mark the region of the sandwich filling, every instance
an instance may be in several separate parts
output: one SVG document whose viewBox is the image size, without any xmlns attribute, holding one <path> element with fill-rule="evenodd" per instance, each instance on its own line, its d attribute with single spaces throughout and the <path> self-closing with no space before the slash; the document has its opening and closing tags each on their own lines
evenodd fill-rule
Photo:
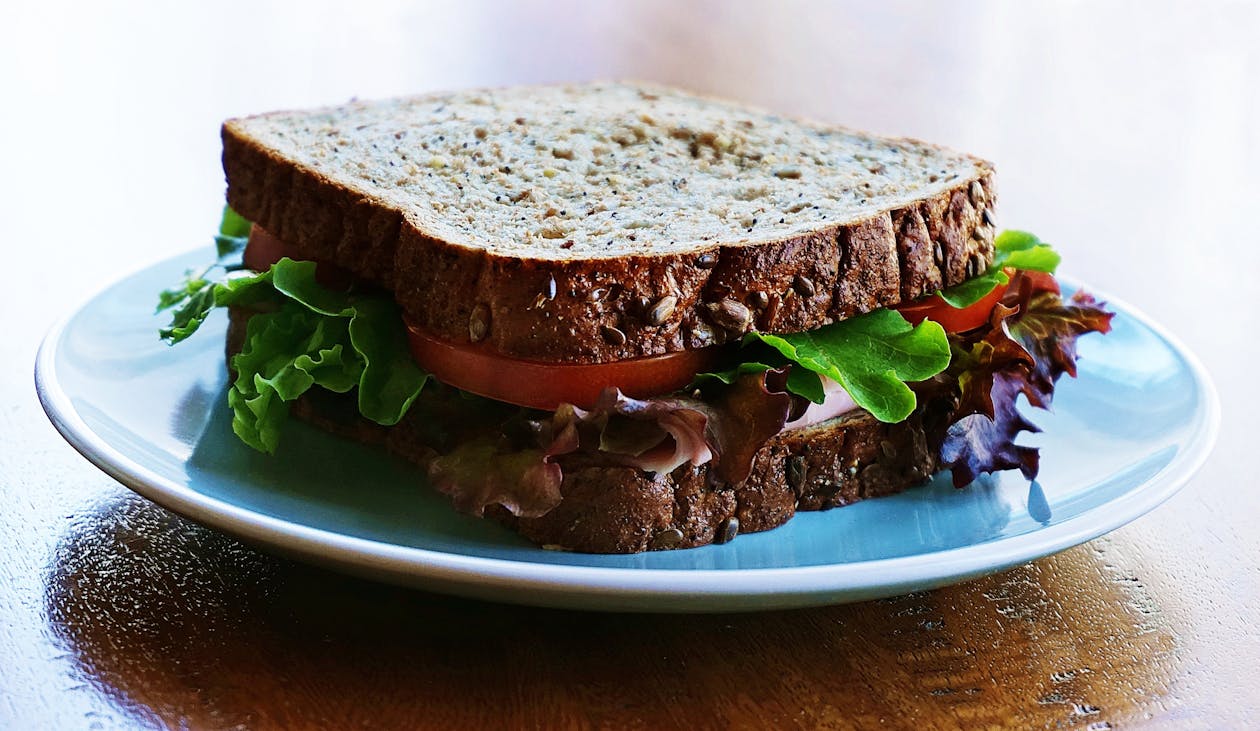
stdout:
<svg viewBox="0 0 1260 731">
<path fill-rule="evenodd" d="M 172 323 L 160 335 L 172 344 L 191 336 L 216 306 L 248 315 L 243 341 L 230 362 L 235 375 L 227 395 L 235 432 L 247 445 L 268 453 L 277 450 L 293 402 L 305 394 L 327 392 L 353 398 L 358 416 L 382 426 L 407 425 L 418 430 L 435 453 L 429 468 L 430 480 L 462 509 L 477 515 L 496 504 L 523 518 L 544 515 L 559 503 L 563 456 L 576 456 L 661 473 L 710 463 L 715 477 L 733 484 L 747 479 L 756 452 L 778 433 L 865 411 L 882 422 L 946 419 L 945 438 L 933 446 L 940 467 L 951 469 L 955 486 L 965 486 L 981 473 L 1017 468 L 1033 478 L 1039 462 L 1036 449 L 1014 443 L 1019 432 L 1037 430 L 1015 407 L 1021 393 L 1033 407 L 1049 408 L 1055 381 L 1064 373 L 1075 376 L 1077 336 L 1109 330 L 1111 314 L 1082 291 L 1065 298 L 1053 276 L 1060 257 L 1031 233 L 1008 231 L 997 236 L 995 261 L 988 270 L 959 285 L 897 308 L 877 310 L 800 334 L 749 332 L 737 343 L 626 361 L 581 365 L 543 363 L 507 357 L 475 345 L 446 342 L 406 322 L 392 296 L 324 263 L 302 260 L 293 249 L 227 209 L 217 237 L 219 260 L 161 295 L 158 310 L 172 310 Z"/>
</svg>

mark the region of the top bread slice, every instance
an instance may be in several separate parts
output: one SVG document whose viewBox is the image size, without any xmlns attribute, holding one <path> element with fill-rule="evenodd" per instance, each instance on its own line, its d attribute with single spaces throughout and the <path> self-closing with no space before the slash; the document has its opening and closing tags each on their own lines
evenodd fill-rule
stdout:
<svg viewBox="0 0 1260 731">
<path fill-rule="evenodd" d="M 333 262 L 392 291 L 412 324 L 456 343 L 480 343 L 507 356 L 558 363 L 591 363 L 647 356 L 726 342 L 749 330 L 793 333 L 915 298 L 962 281 L 987 267 L 993 256 L 993 168 L 987 161 L 914 140 L 879 137 L 834 126 L 783 118 L 757 109 L 652 85 L 619 82 L 454 92 L 232 119 L 222 126 L 229 205 L 308 257 Z"/>
</svg>

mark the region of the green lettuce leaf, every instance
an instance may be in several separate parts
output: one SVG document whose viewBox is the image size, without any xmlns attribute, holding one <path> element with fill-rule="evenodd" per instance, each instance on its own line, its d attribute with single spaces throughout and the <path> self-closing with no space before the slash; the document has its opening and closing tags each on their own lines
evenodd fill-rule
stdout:
<svg viewBox="0 0 1260 731">
<path fill-rule="evenodd" d="M 719 371 L 699 373 L 691 385 L 695 387 L 703 387 L 707 385 L 732 385 L 741 375 L 763 372 L 775 367 L 761 362 L 742 362 L 733 367 Z"/>
<path fill-rule="evenodd" d="M 159 330 L 159 336 L 170 344 L 175 344 L 187 338 L 198 329 L 214 305 L 213 283 L 206 278 L 208 271 L 197 274 L 191 269 L 185 273 L 185 280 L 177 287 L 161 291 L 156 312 L 173 309 L 171 324 Z"/>
<path fill-rule="evenodd" d="M 801 396 L 817 404 L 822 404 L 825 400 L 826 396 L 822 380 L 818 373 L 803 367 L 793 367 L 788 372 L 785 385 L 788 392 Z"/>
<path fill-rule="evenodd" d="M 811 331 L 782 335 L 748 333 L 743 344 L 761 343 L 769 346 L 790 362 L 800 366 L 791 371 L 806 370 L 837 382 L 845 389 L 857 404 L 882 421 L 892 423 L 903 421 L 914 409 L 917 400 L 906 383 L 925 380 L 945 370 L 950 362 L 950 346 L 943 329 L 938 323 L 927 321 L 913 327 L 898 313 L 892 310 L 879 310 Z M 799 376 L 795 386 L 789 381 L 788 390 L 820 403 L 822 399 L 822 383 Z"/>
<path fill-rule="evenodd" d="M 220 234 L 227 237 L 240 238 L 248 238 L 252 225 L 250 221 L 236 212 L 229 206 L 225 204 L 223 208 L 219 231 Z"/>
<path fill-rule="evenodd" d="M 233 411 L 233 431 L 245 442 L 256 449 L 270 453 L 278 446 L 282 427 L 288 416 L 288 404 L 316 384 L 342 392 L 354 387 L 364 367 L 356 359 L 343 357 L 349 348 L 348 320 L 323 317 L 292 300 L 276 311 L 256 315 L 249 320 L 243 349 L 231 359 L 237 376 L 228 394 L 229 404 Z"/>
<path fill-rule="evenodd" d="M 939 291 L 937 295 L 951 306 L 960 309 L 965 308 L 981 300 L 996 288 L 1009 282 L 1009 276 L 1000 268 L 991 268 L 985 273 L 954 286 Z"/>
<path fill-rule="evenodd" d="M 985 273 L 959 284 L 940 291 L 938 295 L 951 306 L 961 309 L 980 301 L 997 287 L 1009 283 L 1009 278 L 1003 270 L 1008 267 L 1022 270 L 1054 273 L 1061 260 L 1060 255 L 1033 234 L 1024 231 L 1008 230 L 998 234 L 994 242 L 996 252 L 993 263 Z"/>
<path fill-rule="evenodd" d="M 329 291 L 315 281 L 315 263 L 283 258 L 264 273 L 234 277 L 214 287 L 216 306 L 256 306 L 268 302 L 280 305 L 278 310 L 253 315 L 247 326 L 245 346 L 231 361 L 237 376 L 228 399 L 234 413 L 234 429 L 244 442 L 263 451 L 274 452 L 287 414 L 287 404 L 316 385 L 341 393 L 357 387 L 358 409 L 363 416 L 385 426 L 397 423 L 417 397 L 429 376 L 416 365 L 409 352 L 401 316 L 394 302 L 382 296 L 365 296 Z"/>
<path fill-rule="evenodd" d="M 215 237 L 216 247 L 219 258 L 222 259 L 230 255 L 243 251 L 248 240 L 252 224 L 225 204 L 223 211 L 219 232 Z"/>
<path fill-rule="evenodd" d="M 189 337 L 199 328 L 215 305 L 214 294 L 216 283 L 210 277 L 211 272 L 220 268 L 225 272 L 240 267 L 234 257 L 242 252 L 248 239 L 250 223 L 230 208 L 225 205 L 218 233 L 215 237 L 217 260 L 199 272 L 195 270 L 186 270 L 184 280 L 176 286 L 160 293 L 156 313 L 173 309 L 171 324 L 159 330 L 160 338 L 172 346 Z"/>
<path fill-rule="evenodd" d="M 1004 230 L 995 237 L 994 246 L 998 253 L 1008 253 L 1033 249 L 1044 244 L 1036 235 L 1026 231 L 1016 230 Z"/>
<path fill-rule="evenodd" d="M 735 367 L 715 372 L 698 373 L 691 386 L 703 389 L 710 385 L 732 385 L 743 375 L 759 373 L 789 365 L 791 361 L 769 348 L 765 357 L 760 360 L 773 360 L 775 365 L 770 365 L 764 362 L 743 362 Z M 825 393 L 820 376 L 815 372 L 803 367 L 793 367 L 788 370 L 785 385 L 788 392 L 805 398 L 820 405 L 825 399 Z"/>
<path fill-rule="evenodd" d="M 356 388 L 359 410 L 367 418 L 386 426 L 398 423 L 429 378 L 410 358 L 400 312 L 392 300 L 380 296 L 329 291 L 315 281 L 315 263 L 283 259 L 261 274 L 243 270 L 236 259 L 247 243 L 251 223 L 226 206 L 216 239 L 217 260 L 202 271 L 188 270 L 182 283 L 160 294 L 157 311 L 172 310 L 171 324 L 159 331 L 162 338 L 173 345 L 193 335 L 214 307 L 241 306 L 259 310 L 248 322 L 243 349 L 231 360 L 236 376 L 228 394 L 236 434 L 249 445 L 266 453 L 276 450 L 291 402 L 316 385 L 341 394 Z"/>
<path fill-rule="evenodd" d="M 1061 260 L 1060 255 L 1045 245 L 1039 245 L 1034 248 L 1026 250 L 1012 252 L 1001 259 L 1001 265 L 1019 270 L 1044 272 L 1053 274 Z"/>
</svg>

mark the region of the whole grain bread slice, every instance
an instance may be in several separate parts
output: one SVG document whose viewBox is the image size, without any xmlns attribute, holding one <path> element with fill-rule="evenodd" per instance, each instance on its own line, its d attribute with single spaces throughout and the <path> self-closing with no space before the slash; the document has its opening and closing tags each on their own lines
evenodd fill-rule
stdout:
<svg viewBox="0 0 1260 731">
<path fill-rule="evenodd" d="M 757 109 L 648 84 L 594 83 L 455 92 L 233 119 L 222 127 L 229 204 L 309 258 L 331 261 L 392 291 L 413 324 L 454 342 L 483 342 L 502 354 L 551 362 L 598 362 L 652 355 L 721 343 L 750 330 L 796 332 L 924 295 L 984 270 L 993 257 L 993 166 L 982 160 L 914 140 L 879 137 L 834 126 L 783 118 Z"/>
<path fill-rule="evenodd" d="M 804 428 L 785 431 L 772 438 L 757 452 L 749 478 L 734 486 L 713 477 L 712 463 L 696 466 L 686 464 L 669 473 L 652 473 L 575 454 L 559 460 L 564 475 L 561 504 L 539 518 L 518 518 L 499 506 L 491 506 L 485 513 L 546 548 L 592 553 L 626 553 L 691 547 L 731 541 L 737 534 L 764 531 L 783 525 L 800 510 L 821 510 L 848 505 L 867 498 L 894 494 L 921 484 L 938 469 L 934 446 L 943 436 L 944 418 L 932 418 L 931 407 L 898 424 L 881 423 L 865 412 L 857 412 Z M 317 390 L 294 401 L 292 413 L 301 419 L 346 438 L 379 445 L 424 468 L 436 455 L 424 436 L 433 429 L 408 415 L 398 424 L 387 428 L 358 417 L 352 397 Z"/>
</svg>

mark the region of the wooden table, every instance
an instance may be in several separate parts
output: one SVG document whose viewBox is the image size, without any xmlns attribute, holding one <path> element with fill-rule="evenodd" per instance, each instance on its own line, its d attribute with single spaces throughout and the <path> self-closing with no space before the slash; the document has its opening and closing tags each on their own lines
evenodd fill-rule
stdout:
<svg viewBox="0 0 1260 731">
<path fill-rule="evenodd" d="M 360 12 L 321 2 L 290 11 L 267 3 L 158 4 L 120 16 L 98 4 L 5 6 L 0 61 L 0 191 L 4 260 L 0 390 L 0 728 L 572 727 L 905 728 L 1070 727 L 1240 728 L 1259 724 L 1260 491 L 1250 459 L 1257 451 L 1257 273 L 1260 269 L 1260 10 L 1244 4 L 810 3 L 677 4 L 664 0 L 630 5 L 570 3 L 448 3 Z M 677 83 L 856 126 L 931 139 L 986 155 L 999 166 L 1001 224 L 1034 230 L 1060 248 L 1070 272 L 1139 305 L 1182 337 L 1208 364 L 1224 398 L 1224 429 L 1207 467 L 1171 503 L 1112 535 L 999 575 L 942 590 L 858 605 L 757 615 L 671 617 L 585 614 L 490 605 L 376 585 L 277 559 L 167 513 L 120 487 L 81 459 L 48 425 L 35 398 L 30 375 L 36 346 L 45 329 L 85 292 L 152 261 L 204 243 L 222 197 L 216 124 L 231 114 L 436 88 L 594 76 L 636 76 Z"/>
</svg>

